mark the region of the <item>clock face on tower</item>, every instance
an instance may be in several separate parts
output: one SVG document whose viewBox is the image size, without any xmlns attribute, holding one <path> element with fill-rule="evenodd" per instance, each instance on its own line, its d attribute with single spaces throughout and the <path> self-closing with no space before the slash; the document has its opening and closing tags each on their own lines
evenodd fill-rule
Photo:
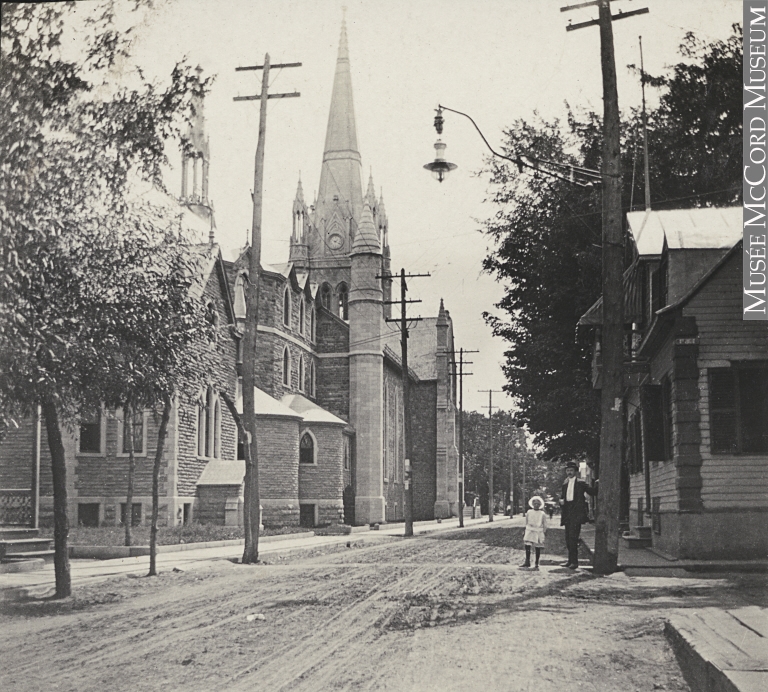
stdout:
<svg viewBox="0 0 768 692">
<path fill-rule="evenodd" d="M 343 239 L 341 235 L 334 233 L 329 236 L 328 244 L 331 250 L 337 250 L 341 248 L 343 244 Z"/>
</svg>

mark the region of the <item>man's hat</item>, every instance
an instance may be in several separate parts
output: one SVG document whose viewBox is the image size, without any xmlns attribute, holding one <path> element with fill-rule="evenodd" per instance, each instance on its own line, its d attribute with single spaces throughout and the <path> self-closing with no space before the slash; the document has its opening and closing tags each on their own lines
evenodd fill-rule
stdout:
<svg viewBox="0 0 768 692">
<path fill-rule="evenodd" d="M 568 461 L 565 465 L 565 468 L 572 468 L 578 471 L 579 470 L 579 466 L 576 462 L 572 461 Z"/>
</svg>

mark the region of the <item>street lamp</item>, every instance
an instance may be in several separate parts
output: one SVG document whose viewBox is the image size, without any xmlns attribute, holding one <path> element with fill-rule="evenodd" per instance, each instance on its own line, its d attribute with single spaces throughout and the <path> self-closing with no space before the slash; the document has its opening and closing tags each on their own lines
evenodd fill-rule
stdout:
<svg viewBox="0 0 768 692">
<path fill-rule="evenodd" d="M 601 180 L 601 172 L 583 167 L 542 159 L 527 153 L 517 154 L 513 157 L 503 155 L 493 149 L 473 118 L 467 114 L 438 104 L 434 121 L 434 126 L 439 136 L 442 134 L 444 121 L 442 114 L 444 110 L 461 115 L 470 120 L 487 147 L 494 156 L 515 163 L 521 174 L 524 168 L 531 169 L 535 175 L 541 174 L 565 181 L 580 187 L 591 188 L 596 186 Z M 435 145 L 436 157 L 434 161 L 422 166 L 430 171 L 435 179 L 442 182 L 450 171 L 455 170 L 458 166 L 445 160 L 444 153 L 446 146 L 439 138 Z"/>
<path fill-rule="evenodd" d="M 431 172 L 433 177 L 440 183 L 443 181 L 449 172 L 457 168 L 457 165 L 446 161 L 444 154 L 447 145 L 438 138 L 434 145 L 436 154 L 434 161 L 422 166 Z M 434 122 L 435 129 L 437 130 L 438 136 L 442 134 L 443 125 L 442 108 L 438 107 Z"/>
</svg>

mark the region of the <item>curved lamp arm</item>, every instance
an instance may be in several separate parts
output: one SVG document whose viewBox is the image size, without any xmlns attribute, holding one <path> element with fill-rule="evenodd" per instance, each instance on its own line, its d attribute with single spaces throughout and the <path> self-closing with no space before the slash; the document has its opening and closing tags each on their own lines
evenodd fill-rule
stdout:
<svg viewBox="0 0 768 692">
<path fill-rule="evenodd" d="M 435 121 L 435 127 L 439 134 L 442 134 L 443 119 L 441 114 L 443 110 L 461 115 L 471 122 L 489 150 L 493 155 L 516 164 L 521 173 L 524 166 L 533 170 L 582 187 L 592 187 L 602 179 L 602 174 L 594 170 L 578 166 L 549 161 L 525 154 L 524 158 L 534 163 L 529 163 L 519 155 L 513 159 L 494 150 L 472 117 L 467 114 L 439 104 Z M 558 173 L 540 168 L 539 164 L 564 169 L 570 173 L 570 177 L 566 177 Z M 575 179 L 575 174 L 580 175 L 588 179 L 586 182 Z"/>
</svg>

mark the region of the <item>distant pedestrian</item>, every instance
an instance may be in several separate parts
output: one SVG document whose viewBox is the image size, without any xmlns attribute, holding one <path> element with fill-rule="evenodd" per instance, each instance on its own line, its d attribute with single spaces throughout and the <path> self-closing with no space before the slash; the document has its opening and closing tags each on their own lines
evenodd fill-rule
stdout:
<svg viewBox="0 0 768 692">
<path fill-rule="evenodd" d="M 525 546 L 526 557 L 522 568 L 531 568 L 531 548 L 535 548 L 535 570 L 539 570 L 539 565 L 541 552 L 544 546 L 546 532 L 549 525 L 547 516 L 545 511 L 543 511 L 544 503 L 541 497 L 535 496 L 529 500 L 530 509 L 526 512 L 526 527 L 523 539 Z"/>
<path fill-rule="evenodd" d="M 578 473 L 578 464 L 574 462 L 566 462 L 566 473 L 567 477 L 563 485 L 559 502 L 561 506 L 561 525 L 565 527 L 565 539 L 568 552 L 568 561 L 562 565 L 571 569 L 578 569 L 578 551 L 581 526 L 588 521 L 588 508 L 585 493 L 595 497 L 597 493 L 597 487 L 591 487 L 577 477 Z"/>
</svg>

